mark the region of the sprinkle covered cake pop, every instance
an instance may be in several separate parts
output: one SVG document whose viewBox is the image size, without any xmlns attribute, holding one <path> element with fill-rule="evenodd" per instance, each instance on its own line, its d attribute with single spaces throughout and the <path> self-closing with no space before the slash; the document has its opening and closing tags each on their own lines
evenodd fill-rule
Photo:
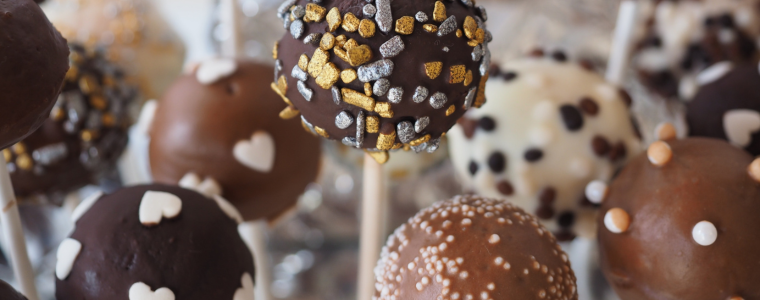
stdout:
<svg viewBox="0 0 760 300">
<path fill-rule="evenodd" d="M 760 298 L 760 274 L 757 270 L 757 263 L 760 259 L 760 240 L 756 229 L 760 227 L 760 220 L 755 216 L 760 209 L 760 160 L 753 161 L 749 154 L 718 139 L 692 138 L 683 140 L 657 141 L 650 146 L 648 152 L 633 159 L 605 191 L 606 195 L 598 220 L 602 270 L 622 300 L 657 299 L 726 299 L 735 300 Z"/>
<path fill-rule="evenodd" d="M 143 300 L 210 299 L 252 300 L 254 267 L 251 253 L 239 235 L 237 225 L 242 219 L 233 206 L 220 197 L 208 198 L 199 193 L 175 186 L 153 185 L 144 185 L 122 189 L 108 195 L 96 195 L 83 201 L 72 214 L 77 227 L 68 239 L 62 242 L 57 252 L 56 277 L 56 296 L 57 300 L 84 299 Z"/>
<path fill-rule="evenodd" d="M 475 6 L 473 1 L 401 1 L 379 0 L 374 2 L 329 0 L 317 3 L 304 0 L 286 0 L 280 8 L 279 13 L 289 31 L 275 47 L 276 71 L 273 87 L 288 105 L 282 116 L 288 118 L 299 117 L 308 129 L 326 138 L 342 141 L 346 145 L 369 150 L 379 162 L 387 161 L 387 151 L 402 148 L 419 152 L 424 150 L 433 151 L 438 148 L 440 139 L 469 108 L 481 106 L 485 101 L 483 94 L 490 58 L 488 46 L 491 36 L 483 23 L 488 19 L 484 8 Z"/>
<path fill-rule="evenodd" d="M 56 100 L 69 67 L 66 59 L 69 53 L 66 41 L 51 24 L 37 4 L 29 0 L 10 0 L 0 3 L 0 57 L 0 89 L 3 95 L 0 101 L 3 107 L 0 111 L 0 149 L 4 149 L 29 135 L 43 123 Z"/>
<path fill-rule="evenodd" d="M 0 299 L 7 300 L 27 300 L 27 298 L 22 295 L 18 292 L 11 286 L 5 282 L 1 280 L 0 281 Z"/>
<path fill-rule="evenodd" d="M 159 103 L 150 132 L 150 163 L 154 179 L 158 182 L 181 185 L 200 189 L 212 194 L 219 193 L 234 203 L 243 214 L 246 220 L 274 218 L 295 205 L 299 195 L 303 193 L 307 184 L 314 181 L 318 173 L 321 153 L 319 139 L 304 131 L 298 120 L 281 120 L 277 114 L 283 107 L 277 96 L 268 86 L 272 68 L 251 62 L 227 59 L 213 59 L 202 63 L 190 74 L 184 75 L 176 81 Z"/>
<path fill-rule="evenodd" d="M 18 197 L 24 198 L 35 195 L 49 196 L 47 200 L 58 204 L 66 193 L 91 183 L 96 183 L 103 174 L 113 170 L 117 160 L 127 144 L 127 129 L 130 123 L 128 115 L 128 107 L 136 96 L 136 90 L 124 83 L 122 71 L 103 58 L 99 51 L 87 51 L 79 45 L 72 44 L 70 57 L 71 69 L 66 78 L 63 90 L 48 118 L 38 130 L 20 142 L 2 152 L 8 164 L 15 192 Z"/>
<path fill-rule="evenodd" d="M 578 299 L 575 283 L 576 279 L 566 255 L 557 243 L 553 235 L 532 216 L 506 202 L 473 196 L 458 196 L 450 200 L 439 202 L 420 212 L 396 230 L 385 246 L 375 271 L 377 282 L 374 300 L 396 300 L 475 299 Z"/>
<path fill-rule="evenodd" d="M 626 92 L 607 82 L 584 64 L 570 62 L 563 52 L 534 51 L 533 56 L 505 64 L 502 69 L 494 68 L 486 90 L 489 101 L 482 109 L 468 113 L 449 134 L 452 160 L 465 188 L 485 196 L 505 199 L 534 214 L 561 241 L 571 240 L 577 235 L 593 239 L 596 230 L 594 223 L 596 210 L 590 199 L 585 198 L 585 187 L 592 180 L 608 180 L 630 157 L 640 151 L 640 139 L 629 113 L 631 99 Z"/>
</svg>

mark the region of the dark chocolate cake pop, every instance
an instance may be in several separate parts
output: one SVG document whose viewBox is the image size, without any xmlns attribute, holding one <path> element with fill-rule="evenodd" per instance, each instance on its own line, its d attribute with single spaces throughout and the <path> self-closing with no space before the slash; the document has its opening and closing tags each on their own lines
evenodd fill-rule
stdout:
<svg viewBox="0 0 760 300">
<path fill-rule="evenodd" d="M 689 135 L 718 138 L 727 140 L 736 146 L 745 149 L 753 155 L 760 155 L 760 90 L 757 85 L 760 81 L 760 72 L 757 64 L 750 64 L 732 65 L 728 64 L 723 67 L 717 67 L 723 69 L 722 73 L 714 75 L 714 80 L 702 86 L 696 96 L 687 105 L 687 113 L 686 118 L 689 129 Z"/>
<path fill-rule="evenodd" d="M 272 68 L 251 62 L 226 59 L 216 59 L 201 63 L 195 71 L 178 79 L 159 103 L 151 129 L 150 158 L 152 173 L 157 182 L 176 184 L 201 189 L 211 194 L 219 192 L 237 206 L 247 220 L 276 217 L 294 205 L 307 184 L 315 180 L 318 173 L 321 153 L 319 139 L 304 131 L 298 120 L 282 120 L 277 115 L 283 106 L 278 97 L 268 86 Z"/>
<path fill-rule="evenodd" d="M 369 150 L 379 162 L 387 161 L 387 150 L 400 149 L 419 151 L 437 149 L 441 138 L 469 108 L 481 106 L 485 101 L 484 90 L 490 58 L 488 47 L 491 37 L 484 24 L 487 18 L 484 7 L 475 7 L 474 1 L 448 1 L 378 0 L 373 2 L 333 0 L 314 2 L 303 0 L 286 0 L 278 11 L 288 32 L 273 50 L 277 68 L 273 88 L 288 103 L 282 117 L 295 117 L 300 114 L 302 122 L 311 131 L 323 137 L 342 141 L 346 145 Z"/>
<path fill-rule="evenodd" d="M 760 160 L 754 162 L 749 154 L 718 139 L 692 138 L 683 140 L 658 141 L 651 145 L 647 154 L 638 156 L 624 169 L 605 192 L 607 196 L 603 203 L 598 220 L 602 270 L 622 300 L 646 300 L 685 299 L 696 300 L 731 299 L 760 299 L 760 273 L 757 268 L 760 261 L 760 236 L 757 231 L 760 223 L 757 213 L 760 209 Z"/>
<path fill-rule="evenodd" d="M 7 300 L 27 300 L 27 298 L 22 295 L 18 292 L 11 286 L 5 282 L 1 280 L 0 281 L 0 299 Z"/>
<path fill-rule="evenodd" d="M 0 64 L 0 89 L 3 95 L 0 99 L 0 149 L 6 148 L 32 133 L 45 121 L 56 100 L 69 67 L 67 59 L 69 52 L 66 41 L 51 24 L 37 4 L 30 0 L 9 0 L 0 2 Z"/>
<path fill-rule="evenodd" d="M 137 300 L 210 299 L 252 300 L 254 267 L 252 255 L 236 229 L 241 215 L 225 200 L 218 197 L 212 199 L 190 190 L 174 186 L 154 185 L 144 185 L 119 190 L 110 195 L 96 196 L 84 201 L 74 212 L 76 228 L 70 237 L 62 242 L 58 249 L 56 271 L 56 296 L 57 300 L 82 299 Z"/>
<path fill-rule="evenodd" d="M 66 193 L 91 183 L 97 183 L 101 176 L 115 169 L 117 160 L 127 144 L 127 131 L 130 121 L 128 114 L 128 107 L 136 97 L 137 91 L 123 82 L 123 73 L 115 66 L 106 60 L 99 51 L 88 51 L 79 45 L 71 44 L 71 70 L 67 77 L 62 91 L 49 117 L 37 131 L 12 147 L 3 150 L 3 154 L 10 167 L 11 177 L 16 195 L 23 198 L 35 195 L 47 196 L 47 200 L 56 203 L 60 202 Z"/>
<path fill-rule="evenodd" d="M 450 200 L 440 202 L 420 212 L 395 231 L 382 251 L 381 258 L 375 270 L 377 291 L 373 300 L 425 300 L 448 299 L 456 300 L 475 299 L 578 299 L 576 288 L 576 279 L 566 255 L 556 241 L 555 237 L 532 216 L 509 203 L 475 196 L 458 196 Z"/>
</svg>

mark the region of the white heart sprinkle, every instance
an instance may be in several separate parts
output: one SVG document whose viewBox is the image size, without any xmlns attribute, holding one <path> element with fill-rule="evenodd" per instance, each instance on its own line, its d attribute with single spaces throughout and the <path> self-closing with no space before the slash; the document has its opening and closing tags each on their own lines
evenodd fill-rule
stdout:
<svg viewBox="0 0 760 300">
<path fill-rule="evenodd" d="M 154 293 L 149 286 L 141 282 L 137 282 L 132 285 L 129 290 L 129 300 L 174 300 L 175 296 L 173 292 L 169 289 L 164 287 L 157 289 Z"/>
<path fill-rule="evenodd" d="M 729 141 L 733 144 L 740 147 L 746 147 L 752 142 L 752 134 L 760 130 L 760 115 L 757 111 L 746 109 L 738 109 L 729 111 L 724 114 L 723 121 L 724 130 Z"/>
<path fill-rule="evenodd" d="M 718 234 L 717 229 L 711 222 L 705 221 L 701 221 L 695 225 L 692 231 L 692 235 L 694 240 L 700 245 L 705 246 L 709 246 L 713 244 L 717 240 Z"/>
<path fill-rule="evenodd" d="M 103 196 L 103 191 L 98 191 L 83 200 L 72 212 L 71 216 L 72 222 L 76 223 L 81 217 L 83 215 Z"/>
<path fill-rule="evenodd" d="M 604 200 L 607 195 L 608 191 L 608 186 L 604 181 L 596 180 L 591 182 L 586 186 L 585 191 L 586 198 L 591 202 L 595 204 L 601 204 Z"/>
<path fill-rule="evenodd" d="M 237 69 L 237 62 L 232 59 L 226 59 L 216 58 L 218 59 L 213 59 L 202 62 L 198 68 L 196 75 L 197 80 L 202 84 L 207 85 L 212 84 L 225 77 L 232 75 Z"/>
<path fill-rule="evenodd" d="M 233 300 L 254 300 L 254 285 L 252 276 L 247 272 L 242 275 L 241 279 L 241 283 L 242 287 L 237 289 L 233 297 Z"/>
<path fill-rule="evenodd" d="M 82 248 L 82 244 L 78 241 L 70 238 L 66 238 L 59 246 L 56 255 L 57 259 L 55 272 L 56 276 L 59 280 L 64 280 L 68 277 L 79 254 Z"/>
<path fill-rule="evenodd" d="M 698 85 L 703 86 L 707 84 L 711 83 L 720 79 L 732 70 L 733 66 L 731 62 L 725 61 L 714 64 L 701 72 L 697 76 L 696 80 Z"/>
<path fill-rule="evenodd" d="M 254 170 L 266 173 L 271 171 L 274 164 L 275 156 L 275 145 L 274 140 L 270 134 L 264 131 L 258 131 L 253 134 L 250 140 L 244 140 L 237 142 L 233 150 L 233 154 L 237 161 L 246 166 Z"/>
<path fill-rule="evenodd" d="M 142 198 L 139 210 L 139 218 L 141 223 L 146 226 L 154 226 L 159 224 L 162 218 L 170 219 L 176 217 L 181 212 L 182 202 L 180 198 L 173 194 L 167 192 L 151 191 L 147 191 Z"/>
<path fill-rule="evenodd" d="M 222 190 L 221 186 L 217 181 L 210 177 L 206 177 L 202 182 L 197 174 L 190 172 L 185 175 L 179 182 L 179 186 L 188 189 L 193 190 L 202 194 L 207 197 L 211 198 L 222 194 Z"/>
<path fill-rule="evenodd" d="M 223 212 L 229 217 L 235 221 L 239 224 L 243 222 L 243 218 L 239 211 L 230 202 L 223 198 L 217 195 L 216 194 L 213 198 Z"/>
</svg>

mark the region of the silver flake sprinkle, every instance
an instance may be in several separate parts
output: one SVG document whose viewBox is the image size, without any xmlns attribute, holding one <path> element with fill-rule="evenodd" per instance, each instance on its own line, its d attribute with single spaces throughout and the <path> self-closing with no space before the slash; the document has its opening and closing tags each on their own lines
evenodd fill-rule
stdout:
<svg viewBox="0 0 760 300">
<path fill-rule="evenodd" d="M 460 0 L 464 5 L 468 7 L 472 7 L 474 4 L 472 0 Z"/>
<path fill-rule="evenodd" d="M 381 45 L 379 49 L 381 54 L 385 58 L 389 58 L 394 57 L 404 50 L 405 46 L 400 36 L 397 35 L 392 38 Z"/>
<path fill-rule="evenodd" d="M 299 20 L 296 20 L 291 23 L 290 28 L 290 32 L 294 39 L 300 39 L 304 32 L 304 25 L 303 21 Z"/>
<path fill-rule="evenodd" d="M 446 46 L 441 49 L 445 52 L 449 52 L 450 51 L 449 47 L 446 47 Z"/>
<path fill-rule="evenodd" d="M 353 124 L 354 120 L 353 117 L 350 112 L 346 111 L 342 111 L 337 115 L 335 119 L 335 126 L 341 129 L 346 129 Z"/>
<path fill-rule="evenodd" d="M 422 102 L 427 98 L 429 93 L 427 88 L 426 88 L 422 86 L 418 86 L 415 91 L 414 95 L 413 96 L 413 101 L 416 103 L 420 103 Z"/>
<path fill-rule="evenodd" d="M 423 151 L 427 148 L 428 143 L 424 143 L 417 146 L 411 146 L 411 148 L 415 153 L 419 153 Z"/>
<path fill-rule="evenodd" d="M 391 31 L 393 27 L 393 17 L 392 17 L 390 0 L 377 0 L 376 3 L 377 11 L 375 17 L 378 26 L 381 31 L 387 33 Z"/>
<path fill-rule="evenodd" d="M 482 16 L 483 21 L 487 21 L 488 19 L 488 17 L 486 9 L 484 6 L 479 6 L 477 7 L 480 12 L 481 18 Z"/>
<path fill-rule="evenodd" d="M 350 147 L 358 147 L 356 142 L 356 138 L 352 137 L 345 137 L 342 141 L 343 144 Z"/>
<path fill-rule="evenodd" d="M 363 13 L 365 17 L 370 18 L 374 17 L 377 12 L 377 10 L 375 6 L 371 4 L 366 4 L 363 8 Z"/>
<path fill-rule="evenodd" d="M 493 37 L 492 33 L 488 30 L 486 30 L 484 40 L 487 43 L 489 43 L 493 41 Z"/>
<path fill-rule="evenodd" d="M 439 148 L 440 144 L 440 138 L 436 138 L 436 139 L 431 140 L 428 144 L 427 152 L 430 153 L 434 153 Z"/>
<path fill-rule="evenodd" d="M 298 90 L 301 94 L 307 101 L 311 101 L 311 99 L 313 95 L 313 90 L 309 89 L 305 84 L 303 81 L 298 81 L 297 84 L 297 88 Z"/>
<path fill-rule="evenodd" d="M 414 127 L 410 121 L 404 121 L 397 124 L 397 135 L 402 143 L 408 143 L 414 140 L 415 134 Z"/>
<path fill-rule="evenodd" d="M 454 15 L 450 15 L 439 27 L 437 33 L 438 36 L 441 37 L 453 32 L 457 29 L 456 17 Z"/>
<path fill-rule="evenodd" d="M 483 55 L 483 50 L 482 45 L 478 44 L 480 45 L 475 46 L 472 53 L 472 60 L 475 61 L 480 61 Z"/>
<path fill-rule="evenodd" d="M 280 5 L 277 11 L 279 16 L 280 15 L 287 13 L 291 8 L 297 1 L 295 0 L 286 0 Z"/>
<path fill-rule="evenodd" d="M 418 22 L 423 23 L 428 21 L 428 16 L 424 12 L 420 11 L 416 13 L 415 18 Z"/>
<path fill-rule="evenodd" d="M 312 133 L 316 134 L 316 132 L 313 125 L 302 115 L 301 114 L 301 119 L 302 121 Z"/>
<path fill-rule="evenodd" d="M 464 110 L 466 110 L 470 109 L 472 105 L 476 95 L 477 87 L 472 87 L 468 92 L 468 93 L 465 98 L 465 101 L 463 106 Z"/>
<path fill-rule="evenodd" d="M 388 91 L 389 91 L 390 85 L 389 80 L 384 78 L 381 78 L 374 83 L 373 88 L 373 94 L 380 97 L 385 96 Z"/>
<path fill-rule="evenodd" d="M 390 103 L 397 104 L 401 102 L 403 95 L 404 92 L 402 87 L 395 87 L 390 89 L 388 95 L 388 99 Z"/>
<path fill-rule="evenodd" d="M 305 14 L 305 10 L 304 6 L 300 5 L 296 5 L 291 11 L 291 15 L 295 18 L 293 19 L 299 19 L 303 18 Z"/>
<path fill-rule="evenodd" d="M 420 118 L 416 121 L 414 126 L 415 132 L 420 133 L 428 126 L 430 122 L 430 118 L 426 116 Z"/>
<path fill-rule="evenodd" d="M 291 75 L 292 77 L 297 79 L 300 81 L 306 81 L 308 78 L 308 73 L 300 68 L 298 65 L 295 65 L 292 70 Z"/>
<path fill-rule="evenodd" d="M 447 101 L 447 96 L 444 94 L 440 92 L 436 92 L 431 98 L 430 96 L 430 103 L 432 107 L 436 109 L 440 109 L 444 107 L 444 106 Z"/>
<path fill-rule="evenodd" d="M 479 28 L 484 28 L 486 27 L 484 22 L 479 16 L 475 16 L 474 18 Z"/>
<path fill-rule="evenodd" d="M 342 97 L 341 92 L 336 86 L 332 86 L 334 87 L 331 87 L 331 91 L 333 99 L 336 105 L 340 105 L 342 101 Z"/>
<path fill-rule="evenodd" d="M 65 159 L 68 154 L 68 149 L 64 143 L 58 143 L 56 144 L 48 145 L 33 151 L 32 156 L 35 162 L 45 166 L 53 164 Z"/>
<path fill-rule="evenodd" d="M 285 30 L 289 30 L 293 22 L 288 18 L 284 18 L 286 19 L 283 19 L 283 26 Z"/>
<path fill-rule="evenodd" d="M 320 3 L 322 3 L 322 0 L 311 0 L 311 2 L 319 4 Z"/>
<path fill-rule="evenodd" d="M 359 80 L 362 82 L 368 82 L 377 80 L 383 77 L 391 76 L 394 66 L 393 62 L 387 59 L 383 59 L 372 63 L 361 66 L 357 71 Z"/>
<path fill-rule="evenodd" d="M 484 44 L 484 53 L 479 70 L 481 76 L 485 76 L 487 73 L 490 67 L 491 61 L 491 55 L 490 51 L 487 46 L 487 44 Z"/>
<path fill-rule="evenodd" d="M 283 63 L 282 60 L 278 59 L 275 62 L 275 66 L 277 70 L 278 71 L 282 71 L 283 67 Z"/>
<path fill-rule="evenodd" d="M 355 139 L 357 148 L 361 148 L 363 144 L 366 127 L 365 120 L 365 115 L 364 111 L 360 111 L 359 114 L 356 119 L 356 137 Z"/>
<path fill-rule="evenodd" d="M 307 36 L 303 41 L 304 44 L 317 44 L 320 42 L 322 35 L 323 34 L 317 33 L 312 33 L 308 35 Z"/>
</svg>

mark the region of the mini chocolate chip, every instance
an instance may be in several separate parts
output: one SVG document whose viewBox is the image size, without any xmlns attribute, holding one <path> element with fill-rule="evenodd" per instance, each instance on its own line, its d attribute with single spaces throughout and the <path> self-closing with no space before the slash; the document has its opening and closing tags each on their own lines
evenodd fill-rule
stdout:
<svg viewBox="0 0 760 300">
<path fill-rule="evenodd" d="M 495 173 L 499 173 L 503 172 L 506 166 L 506 159 L 504 155 L 500 152 L 496 151 L 489 156 L 488 161 L 489 168 Z"/>
<path fill-rule="evenodd" d="M 555 238 L 560 242 L 567 242 L 571 241 L 575 239 L 576 235 L 568 231 L 564 231 L 560 232 L 554 233 Z"/>
<path fill-rule="evenodd" d="M 497 187 L 498 191 L 503 195 L 508 196 L 510 196 L 514 194 L 514 189 L 510 182 L 505 180 L 498 182 Z"/>
<path fill-rule="evenodd" d="M 612 148 L 609 154 L 609 156 L 610 160 L 614 162 L 625 158 L 627 154 L 627 150 L 625 145 L 623 142 L 619 142 L 613 147 Z"/>
<path fill-rule="evenodd" d="M 501 71 L 499 65 L 495 64 L 492 64 L 489 68 L 488 75 L 489 73 L 489 77 L 494 77 L 492 78 L 498 77 L 501 73 Z"/>
<path fill-rule="evenodd" d="M 486 131 L 492 131 L 496 128 L 496 124 L 495 120 L 490 117 L 487 117 L 487 116 L 480 119 L 478 124 L 480 128 L 481 128 Z"/>
<path fill-rule="evenodd" d="M 529 149 L 524 153 L 524 157 L 526 161 L 531 162 L 535 162 L 539 160 L 543 157 L 543 152 L 539 149 Z"/>
<path fill-rule="evenodd" d="M 535 48 L 529 52 L 529 56 L 536 57 L 543 57 L 545 54 L 544 50 L 540 48 Z"/>
<path fill-rule="evenodd" d="M 588 97 L 585 97 L 581 99 L 580 103 L 580 107 L 582 111 L 591 116 L 596 116 L 599 112 L 599 107 L 597 103 L 592 99 Z"/>
<path fill-rule="evenodd" d="M 553 204 L 556 198 L 556 191 L 553 187 L 548 187 L 543 189 L 541 193 L 539 195 L 539 200 L 542 205 L 549 205 Z"/>
<path fill-rule="evenodd" d="M 583 59 L 579 61 L 579 65 L 584 69 L 590 71 L 594 71 L 595 69 L 594 63 L 592 61 L 585 59 Z"/>
<path fill-rule="evenodd" d="M 479 168 L 477 163 L 475 161 L 471 161 L 469 165 L 469 171 L 472 176 L 476 176 L 475 175 L 478 171 Z"/>
<path fill-rule="evenodd" d="M 572 212 L 566 211 L 559 215 L 558 220 L 557 220 L 560 227 L 567 228 L 572 227 L 575 221 L 575 214 Z"/>
<path fill-rule="evenodd" d="M 567 129 L 571 131 L 576 131 L 582 128 L 584 123 L 583 117 L 581 113 L 575 106 L 569 105 L 564 105 L 560 107 L 560 112 L 564 123 Z"/>
<path fill-rule="evenodd" d="M 611 147 L 609 142 L 604 137 L 597 135 L 592 140 L 592 148 L 595 154 L 600 157 L 603 157 L 609 153 Z"/>
<path fill-rule="evenodd" d="M 633 100 L 629 93 L 625 90 L 623 89 L 619 89 L 619 92 L 621 97 L 626 105 L 626 106 L 630 107 L 632 104 Z"/>
<path fill-rule="evenodd" d="M 462 128 L 466 139 L 471 140 L 474 135 L 478 125 L 478 121 L 469 119 L 462 117 L 464 118 L 460 118 L 457 122 Z"/>
<path fill-rule="evenodd" d="M 535 213 L 537 217 L 543 220 L 547 220 L 553 218 L 555 214 L 555 213 L 554 209 L 550 206 L 541 205 L 536 211 Z"/>
<path fill-rule="evenodd" d="M 552 58 L 560 62 L 566 62 L 568 59 L 567 55 L 562 51 L 560 50 L 558 50 L 552 53 Z"/>
<path fill-rule="evenodd" d="M 502 74 L 502 78 L 506 81 L 511 81 L 517 78 L 518 76 L 517 72 L 509 71 Z"/>
</svg>

